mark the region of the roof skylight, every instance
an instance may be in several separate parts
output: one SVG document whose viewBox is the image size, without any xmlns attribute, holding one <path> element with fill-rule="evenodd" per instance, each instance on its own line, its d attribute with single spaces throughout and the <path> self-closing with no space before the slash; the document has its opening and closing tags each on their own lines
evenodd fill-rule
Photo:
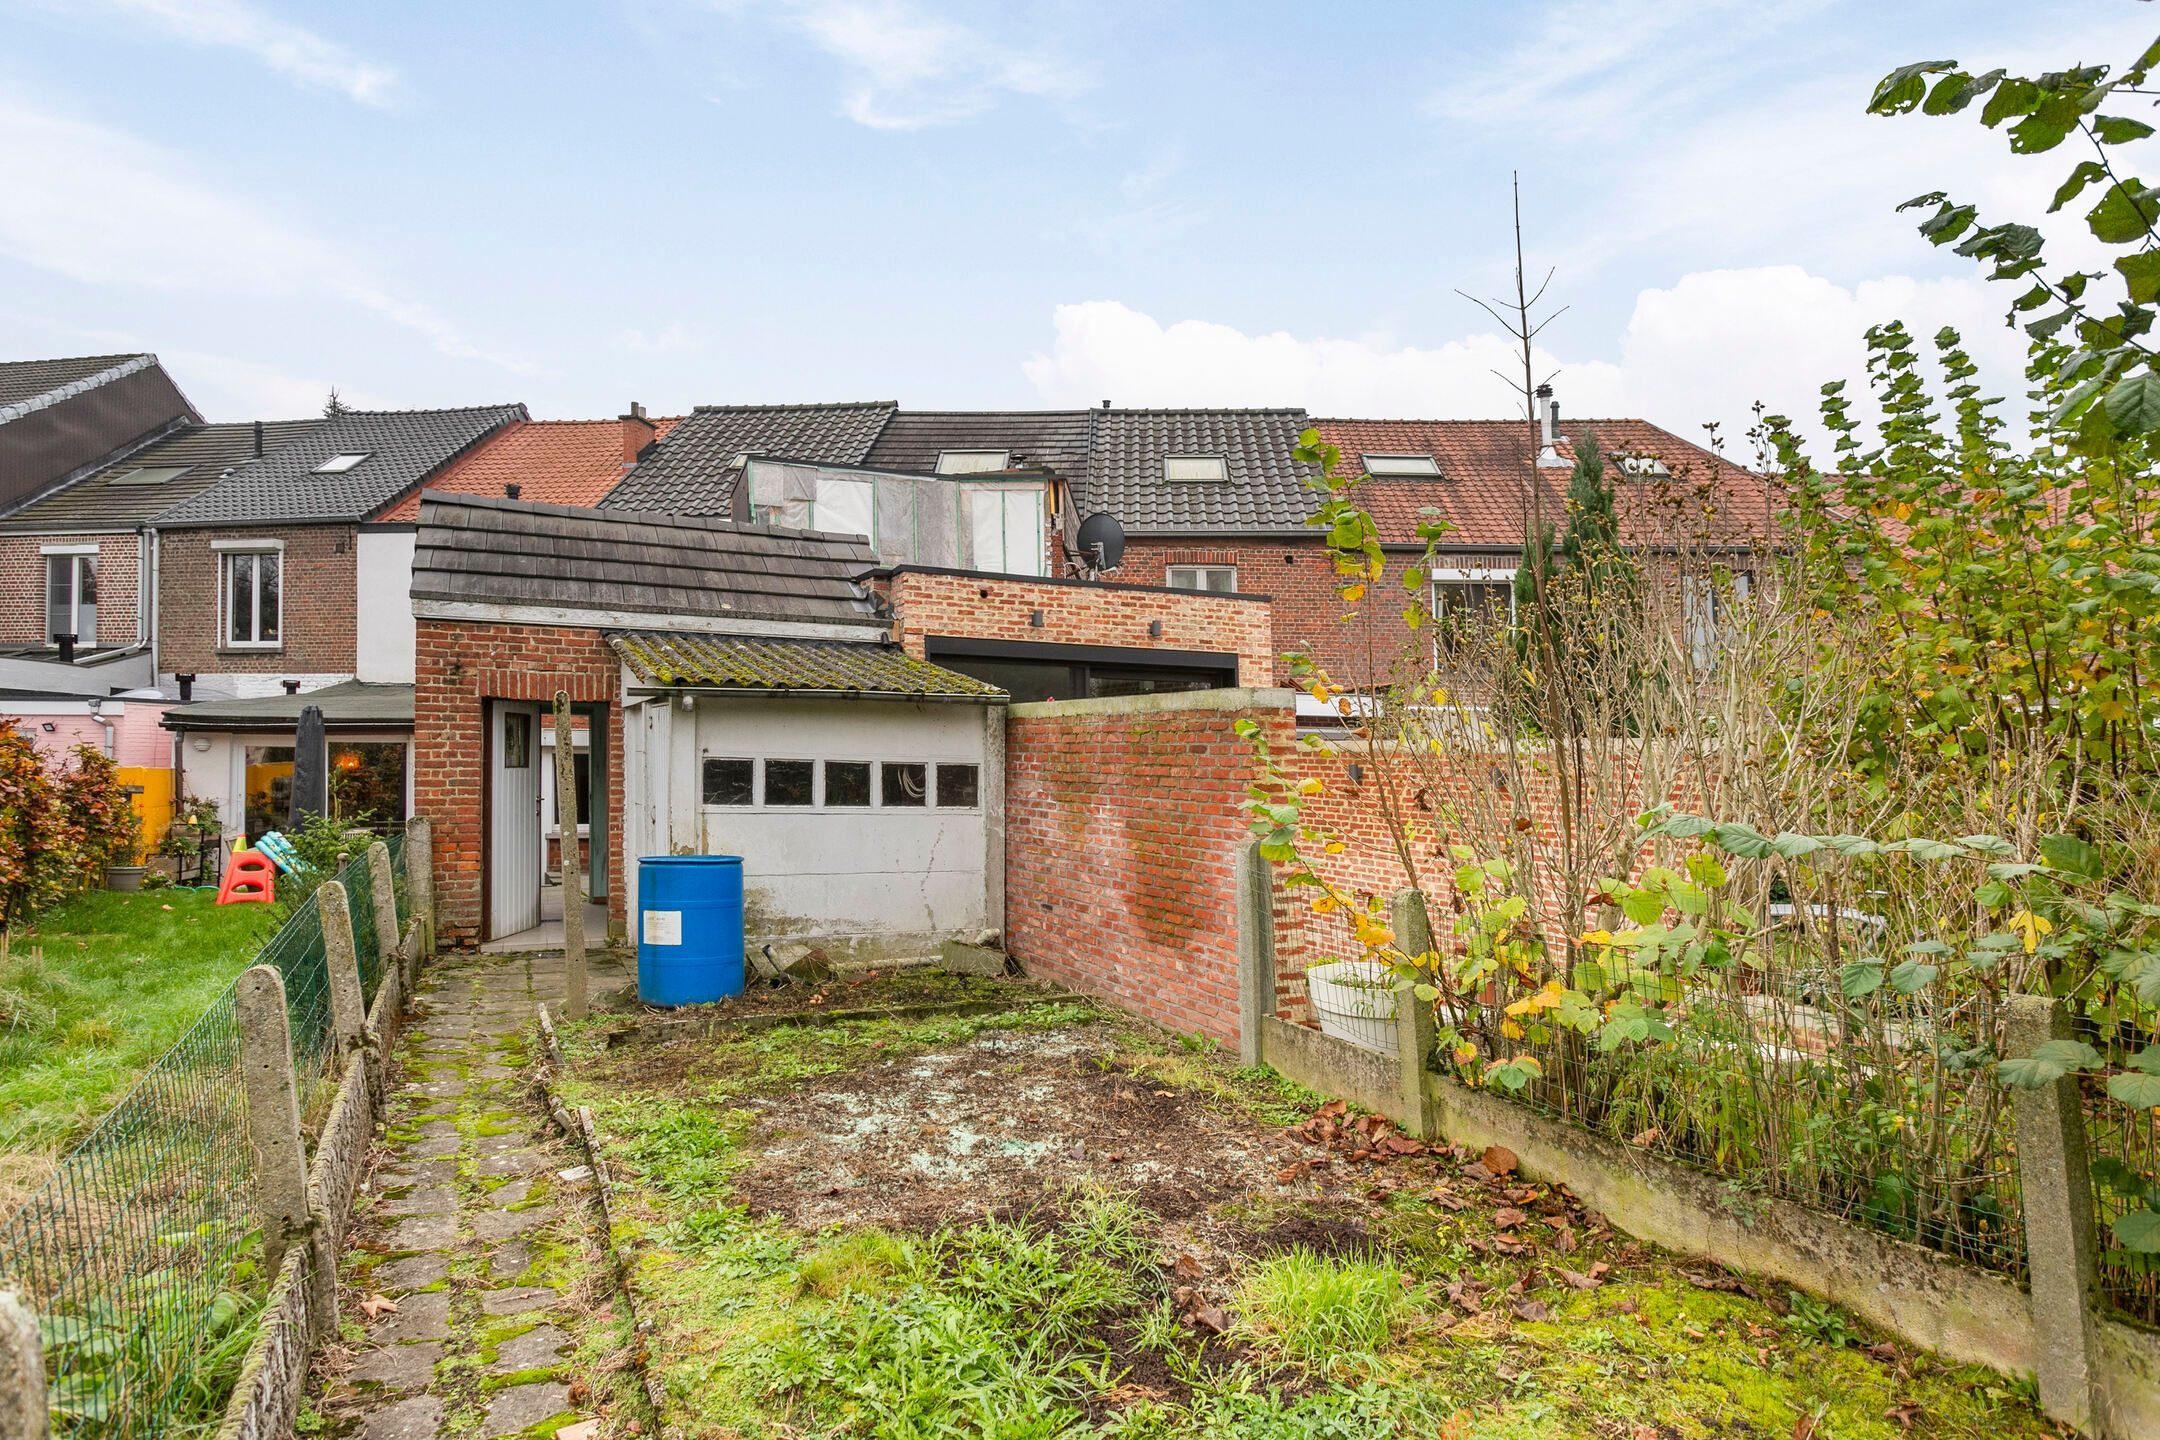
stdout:
<svg viewBox="0 0 2160 1440">
<path fill-rule="evenodd" d="M 192 466 L 157 466 L 139 468 L 115 475 L 106 482 L 109 486 L 155 486 L 164 484 L 188 472 Z"/>
<path fill-rule="evenodd" d="M 1226 459 L 1222 456 L 1173 455 L 1164 458 L 1164 481 L 1175 482 L 1224 482 L 1228 479 Z"/>
<path fill-rule="evenodd" d="M 370 457 L 369 451 L 361 453 L 346 453 L 333 456 L 316 466 L 313 473 L 322 474 L 341 474 L 351 471 Z"/>
<path fill-rule="evenodd" d="M 1360 456 L 1367 474 L 1373 476 L 1414 476 L 1437 477 L 1441 472 L 1434 458 L 1427 454 L 1368 454 Z"/>
<path fill-rule="evenodd" d="M 1010 452 L 1006 450 L 948 450 L 940 452 L 936 465 L 936 473 L 950 475 L 1001 472 L 1010 468 Z"/>
</svg>

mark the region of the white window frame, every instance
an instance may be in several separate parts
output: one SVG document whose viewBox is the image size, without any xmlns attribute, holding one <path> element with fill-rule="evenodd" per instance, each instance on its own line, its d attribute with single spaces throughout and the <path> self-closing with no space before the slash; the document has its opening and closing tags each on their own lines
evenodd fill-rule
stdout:
<svg viewBox="0 0 2160 1440">
<path fill-rule="evenodd" d="M 68 633 L 74 633 L 77 646 L 85 648 L 94 647 L 98 640 L 94 632 L 84 636 L 81 626 L 82 592 L 82 567 L 87 563 L 94 588 L 99 577 L 96 570 L 101 547 L 92 543 L 41 546 L 43 592 L 40 597 L 40 611 L 46 631 L 42 644 L 49 648 L 53 647 L 51 620 L 51 592 L 52 562 L 58 558 L 70 561 L 70 588 Z M 102 602 L 92 601 L 93 606 Z"/>
<path fill-rule="evenodd" d="M 1707 672 L 1713 669 L 1725 646 L 1724 635 L 1730 623 L 1728 607 L 1734 604 L 1745 604 L 1751 596 L 1753 580 L 1752 572 L 1732 571 L 1705 575 L 1687 574 L 1682 581 L 1683 626 L 1692 662 L 1699 671 Z"/>
<path fill-rule="evenodd" d="M 1165 583 L 1167 588 L 1210 594 L 1236 593 L 1237 587 L 1237 574 L 1235 565 L 1215 564 L 1179 564 L 1166 566 Z M 1228 576 L 1228 584 L 1219 589 L 1205 583 L 1205 577 L 1218 574 Z"/>
<path fill-rule="evenodd" d="M 1166 455 L 1163 460 L 1163 478 L 1166 483 L 1181 484 L 1226 484 L 1230 478 L 1226 455 L 1193 453 Z M 1181 465 L 1191 466 L 1197 462 L 1205 462 L 1217 468 L 1218 472 L 1202 475 L 1173 473 Z"/>
<path fill-rule="evenodd" d="M 934 471 L 941 475 L 959 475 L 1000 473 L 1011 469 L 1011 452 L 1007 449 L 958 449 L 940 451 Z M 980 457 L 994 458 L 995 464 L 976 464 L 971 462 Z"/>
<path fill-rule="evenodd" d="M 1429 595 L 1434 624 L 1434 644 L 1435 664 L 1443 660 L 1448 613 L 1443 598 L 1443 586 L 1452 583 L 1504 583 L 1507 588 L 1507 625 L 1511 630 L 1518 624 L 1518 610 L 1514 583 L 1518 572 L 1515 566 L 1465 567 L 1436 567 L 1429 578 Z"/>
<path fill-rule="evenodd" d="M 1441 473 L 1435 458 L 1429 454 L 1415 453 L 1388 454 L 1369 453 L 1359 456 L 1366 474 L 1377 477 L 1439 478 Z"/>
<path fill-rule="evenodd" d="M 218 540 L 211 543 L 218 556 L 216 613 L 218 649 L 226 651 L 278 651 L 284 648 L 283 604 L 286 593 L 286 577 L 283 572 L 284 542 L 271 540 Z M 234 639 L 229 610 L 232 593 L 231 571 L 234 558 L 241 555 L 277 557 L 280 572 L 277 593 L 276 639 Z M 252 634 L 261 634 L 260 596 L 260 558 L 251 603 Z"/>
<path fill-rule="evenodd" d="M 343 474 L 355 469 L 372 457 L 372 452 L 341 452 L 327 458 L 314 467 L 311 473 L 320 474 Z"/>
</svg>

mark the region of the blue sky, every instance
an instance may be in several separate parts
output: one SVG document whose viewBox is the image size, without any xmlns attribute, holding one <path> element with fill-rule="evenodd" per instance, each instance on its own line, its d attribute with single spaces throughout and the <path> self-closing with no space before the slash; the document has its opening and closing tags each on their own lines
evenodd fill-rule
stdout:
<svg viewBox="0 0 2160 1440">
<path fill-rule="evenodd" d="M 1854 371 L 1870 320 L 1966 324 L 2006 383 L 2015 357 L 1996 331 L 2003 298 L 1915 237 L 1895 202 L 1939 186 L 2036 214 L 2066 160 L 2018 161 L 1967 122 L 1870 120 L 1860 112 L 1874 78 L 1911 58 L 2039 66 L 2132 54 L 2155 29 L 2152 7 L 2119 0 L 2008 3 L 1661 0 L 1551 4 L 949 4 L 918 0 L 288 5 L 262 0 L 0 0 L 0 354 L 152 348 L 217 419 L 309 413 L 332 383 L 355 403 L 404 406 L 526 400 L 540 416 L 613 415 L 635 398 L 664 413 L 699 403 L 876 398 L 954 409 L 1069 404 L 1302 404 L 1330 414 L 1492 415 L 1511 406 L 1492 323 L 1454 292 L 1497 293 L 1507 282 L 1509 173 L 1520 170 L 1531 259 L 1568 308 L 1540 340 L 1569 413 L 1638 413 L 1692 436 L 1707 418 L 1739 428 L 1753 399 L 1804 410 L 1822 378 Z"/>
</svg>

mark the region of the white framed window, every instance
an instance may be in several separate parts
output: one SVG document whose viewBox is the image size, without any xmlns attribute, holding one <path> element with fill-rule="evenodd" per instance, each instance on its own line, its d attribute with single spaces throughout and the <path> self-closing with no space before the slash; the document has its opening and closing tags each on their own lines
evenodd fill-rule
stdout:
<svg viewBox="0 0 2160 1440">
<path fill-rule="evenodd" d="M 277 648 L 282 644 L 282 549 L 225 549 L 220 555 L 221 647 L 230 649 Z"/>
<path fill-rule="evenodd" d="M 993 473 L 1010 469 L 1010 451 L 1002 450 L 955 450 L 941 451 L 936 463 L 936 473 L 950 475 Z"/>
<path fill-rule="evenodd" d="M 1379 477 L 1438 477 L 1441 473 L 1434 457 L 1424 454 L 1362 454 L 1361 459 L 1367 475 Z"/>
<path fill-rule="evenodd" d="M 972 542 L 972 569 L 1004 574 L 1039 576 L 1047 574 L 1044 534 L 1044 494 L 1039 487 L 970 487 L 967 492 L 968 513 Z"/>
<path fill-rule="evenodd" d="M 1671 476 L 1671 470 L 1664 461 L 1652 455 L 1619 455 L 1617 462 L 1623 476 L 1631 479 L 1662 478 Z"/>
<path fill-rule="evenodd" d="M 94 646 L 97 636 L 97 580 L 95 547 L 55 547 L 43 550 L 46 573 L 46 643 L 53 643 L 54 635 L 73 635 L 76 644 Z"/>
<path fill-rule="evenodd" d="M 1195 483 L 1224 482 L 1228 480 L 1226 457 L 1219 455 L 1173 455 L 1164 458 L 1164 480 L 1170 482 Z"/>
<path fill-rule="evenodd" d="M 810 507 L 809 528 L 828 533 L 861 535 L 875 545 L 875 484 L 868 480 L 853 480 L 821 475 L 817 478 L 815 496 Z"/>
<path fill-rule="evenodd" d="M 1516 570 L 1512 567 L 1436 568 L 1432 581 L 1432 609 L 1436 623 L 1437 643 L 1443 650 L 1472 636 L 1512 628 L 1517 620 L 1515 593 Z"/>
<path fill-rule="evenodd" d="M 371 451 L 358 453 L 342 453 L 331 457 L 314 467 L 314 474 L 342 474 L 354 469 L 370 457 Z"/>
<path fill-rule="evenodd" d="M 1693 664 L 1701 671 L 1713 668 L 1724 645 L 1723 634 L 1731 626 L 1733 606 L 1746 604 L 1752 589 L 1752 576 L 1746 572 L 1731 572 L 1710 576 L 1690 575 L 1683 579 L 1683 622 Z"/>
<path fill-rule="evenodd" d="M 1236 568 L 1228 565 L 1174 565 L 1166 567 L 1166 584 L 1169 588 L 1220 593 L 1230 593 L 1236 591 Z"/>
</svg>

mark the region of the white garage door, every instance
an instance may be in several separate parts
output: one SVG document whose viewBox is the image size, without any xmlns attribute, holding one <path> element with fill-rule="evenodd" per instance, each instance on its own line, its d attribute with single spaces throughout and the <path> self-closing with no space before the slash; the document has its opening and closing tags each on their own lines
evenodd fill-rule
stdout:
<svg viewBox="0 0 2160 1440">
<path fill-rule="evenodd" d="M 743 855 L 750 938 L 822 936 L 852 942 L 914 942 L 978 930 L 985 917 L 984 712 L 981 706 L 880 701 L 740 701 L 703 698 L 697 703 L 696 754 L 701 846 L 706 853 Z"/>
</svg>

